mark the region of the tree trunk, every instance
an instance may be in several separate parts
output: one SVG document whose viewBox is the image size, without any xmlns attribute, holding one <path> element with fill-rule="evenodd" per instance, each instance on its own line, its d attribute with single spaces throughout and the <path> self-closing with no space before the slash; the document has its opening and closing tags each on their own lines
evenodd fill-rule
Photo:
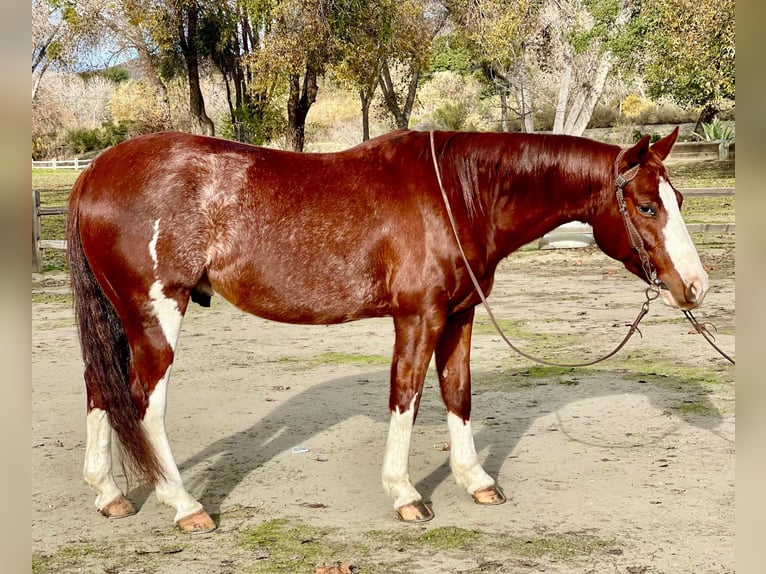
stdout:
<svg viewBox="0 0 766 574">
<path fill-rule="evenodd" d="M 184 11 L 179 8 L 176 13 L 180 44 L 187 68 L 189 87 L 189 111 L 198 128 L 200 134 L 213 136 L 215 132 L 214 125 L 211 119 L 207 116 L 203 97 L 200 86 L 199 65 L 199 57 L 197 49 L 197 32 L 199 12 L 198 6 L 192 2 L 186 11 L 184 19 Z"/>
<path fill-rule="evenodd" d="M 564 128 L 566 117 L 567 105 L 571 86 L 572 70 L 571 64 L 568 60 L 565 64 L 563 72 L 561 76 L 558 97 L 555 112 L 553 129 L 553 133 L 558 134 L 564 133 Z"/>
<path fill-rule="evenodd" d="M 360 94 L 362 117 L 362 141 L 366 141 L 370 139 L 369 110 L 371 104 L 372 98 L 365 90 L 360 90 Z"/>
<path fill-rule="evenodd" d="M 702 125 L 703 123 L 710 124 L 717 116 L 720 110 L 717 104 L 710 102 L 703 106 L 694 128 L 694 133 L 698 134 L 704 138 L 705 134 Z"/>
<path fill-rule="evenodd" d="M 507 92 L 506 87 L 501 85 L 498 90 L 500 98 L 501 126 L 501 132 L 509 132 L 510 130 L 509 120 L 508 113 L 508 109 Z"/>
<path fill-rule="evenodd" d="M 172 128 L 172 119 L 170 101 L 166 85 L 162 80 L 155 65 L 154 59 L 147 46 L 141 33 L 140 29 L 136 28 L 134 44 L 137 53 L 140 66 L 150 83 L 155 89 L 162 116 L 163 129 L 168 129 Z"/>
<path fill-rule="evenodd" d="M 384 60 L 382 66 L 379 82 L 386 107 L 390 113 L 394 116 L 397 128 L 406 130 L 409 126 L 409 122 L 416 95 L 419 77 L 419 71 L 416 67 L 412 69 L 405 99 L 403 106 L 400 106 L 395 87 L 391 77 L 388 62 Z"/>
<path fill-rule="evenodd" d="M 289 143 L 294 151 L 302 152 L 305 144 L 305 122 L 311 105 L 315 102 L 318 89 L 317 72 L 307 63 L 305 74 L 301 85 L 299 74 L 290 74 L 289 83 L 290 88 L 288 102 L 288 123 L 287 134 Z"/>
<path fill-rule="evenodd" d="M 581 136 L 587 127 L 593 114 L 595 107 L 603 92 L 607 78 L 613 66 L 613 54 L 609 51 L 605 51 L 600 57 L 599 62 L 594 79 L 588 90 L 584 95 L 583 101 L 578 110 L 573 110 L 576 114 L 571 125 L 571 129 L 566 132 L 572 135 Z"/>
</svg>

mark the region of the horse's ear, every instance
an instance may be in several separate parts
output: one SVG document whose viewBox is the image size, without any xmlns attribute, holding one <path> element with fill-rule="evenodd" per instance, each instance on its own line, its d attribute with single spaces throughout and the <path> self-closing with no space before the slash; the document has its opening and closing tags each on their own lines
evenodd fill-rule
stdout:
<svg viewBox="0 0 766 574">
<path fill-rule="evenodd" d="M 640 139 L 634 146 L 625 150 L 622 157 L 622 165 L 618 167 L 622 170 L 627 169 L 641 163 L 643 158 L 649 149 L 649 144 L 651 136 L 647 134 Z"/>
<path fill-rule="evenodd" d="M 669 154 L 677 138 L 679 132 L 679 128 L 677 125 L 670 134 L 659 140 L 652 146 L 652 150 L 664 161 Z"/>
</svg>

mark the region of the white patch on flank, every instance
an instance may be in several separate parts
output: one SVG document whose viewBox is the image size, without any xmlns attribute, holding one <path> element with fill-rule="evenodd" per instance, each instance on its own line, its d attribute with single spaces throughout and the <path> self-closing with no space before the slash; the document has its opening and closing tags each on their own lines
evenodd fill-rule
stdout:
<svg viewBox="0 0 766 574">
<path fill-rule="evenodd" d="M 112 473 L 111 442 L 111 434 L 112 430 L 108 420 L 107 413 L 103 409 L 94 408 L 88 413 L 86 421 L 86 442 L 83 475 L 86 482 L 97 494 L 95 505 L 99 511 L 123 494 L 115 482 Z"/>
<path fill-rule="evenodd" d="M 421 495 L 417 491 L 412 484 L 408 472 L 408 463 L 412 432 L 414 421 L 414 407 L 417 397 L 417 393 L 413 398 L 408 408 L 404 413 L 400 412 L 398 407 L 391 414 L 390 424 L 383 464 L 382 478 L 384 489 L 394 500 L 394 508 L 397 509 L 403 506 L 422 499 Z"/>
<path fill-rule="evenodd" d="M 173 299 L 165 296 L 163 283 L 157 278 L 150 288 L 149 295 L 151 301 L 153 313 L 157 318 L 164 335 L 169 345 L 174 350 L 176 345 L 183 316 L 179 310 L 177 302 Z M 161 219 L 158 218 L 154 223 L 154 232 L 148 246 L 154 265 L 155 277 L 157 276 L 158 265 L 157 244 L 159 237 Z"/>
<path fill-rule="evenodd" d="M 472 494 L 477 491 L 492 486 L 496 482 L 484 470 L 479 462 L 475 447 L 470 419 L 465 421 L 456 414 L 449 412 L 447 418 L 451 441 L 450 456 L 450 461 L 453 474 L 457 483 L 463 486 Z"/>
<path fill-rule="evenodd" d="M 158 320 L 164 335 L 168 343 L 173 350 L 175 349 L 183 317 L 178 308 L 177 302 L 173 299 L 165 296 L 163 290 L 163 285 L 160 280 L 156 280 L 152 285 L 149 291 L 153 311 Z"/>
<path fill-rule="evenodd" d="M 186 490 L 175 462 L 165 428 L 165 419 L 168 381 L 170 377 L 171 367 L 168 368 L 153 390 L 149 398 L 149 403 L 143 421 L 147 437 L 164 471 L 166 479 L 156 485 L 156 492 L 158 500 L 176 510 L 175 520 L 176 522 L 199 511 L 204 507 L 190 495 Z"/>
<path fill-rule="evenodd" d="M 159 236 L 159 226 L 161 219 L 158 218 L 154 223 L 154 230 L 152 238 L 149 243 L 149 251 L 153 261 L 155 272 L 158 265 L 158 260 L 156 247 Z"/>
<path fill-rule="evenodd" d="M 700 302 L 708 288 L 708 277 L 699 258 L 698 254 L 681 215 L 673 188 L 666 180 L 660 179 L 659 193 L 667 215 L 667 222 L 663 231 L 665 247 L 676 270 L 687 287 L 697 281 L 703 292 L 696 294 Z"/>
</svg>

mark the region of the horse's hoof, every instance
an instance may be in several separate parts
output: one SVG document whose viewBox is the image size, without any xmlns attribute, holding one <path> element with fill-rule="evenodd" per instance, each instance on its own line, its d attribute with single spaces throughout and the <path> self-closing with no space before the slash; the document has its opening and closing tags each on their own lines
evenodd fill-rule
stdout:
<svg viewBox="0 0 766 574">
<path fill-rule="evenodd" d="M 101 514 L 111 519 L 118 519 L 133 515 L 137 512 L 132 504 L 123 494 L 117 498 L 105 506 L 100 510 Z"/>
<path fill-rule="evenodd" d="M 500 487 L 494 485 L 489 487 L 478 490 L 471 494 L 475 502 L 475 503 L 483 505 L 499 505 L 506 502 L 506 498 Z"/>
<path fill-rule="evenodd" d="M 185 533 L 200 534 L 211 532 L 217 528 L 210 516 L 203 510 L 198 511 L 198 512 L 178 520 L 176 524 L 181 531 Z"/>
<path fill-rule="evenodd" d="M 397 509 L 398 519 L 403 522 L 416 523 L 427 522 L 434 518 L 434 514 L 427 504 L 422 501 L 415 501 L 415 502 L 405 505 Z"/>
</svg>

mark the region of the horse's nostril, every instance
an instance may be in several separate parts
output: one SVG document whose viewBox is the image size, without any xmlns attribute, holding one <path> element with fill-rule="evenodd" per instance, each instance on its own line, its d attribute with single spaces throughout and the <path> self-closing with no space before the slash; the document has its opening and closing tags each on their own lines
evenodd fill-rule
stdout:
<svg viewBox="0 0 766 574">
<path fill-rule="evenodd" d="M 692 303 L 696 303 L 700 302 L 704 296 L 704 289 L 700 281 L 694 280 L 689 286 L 687 290 L 687 300 Z"/>
</svg>

